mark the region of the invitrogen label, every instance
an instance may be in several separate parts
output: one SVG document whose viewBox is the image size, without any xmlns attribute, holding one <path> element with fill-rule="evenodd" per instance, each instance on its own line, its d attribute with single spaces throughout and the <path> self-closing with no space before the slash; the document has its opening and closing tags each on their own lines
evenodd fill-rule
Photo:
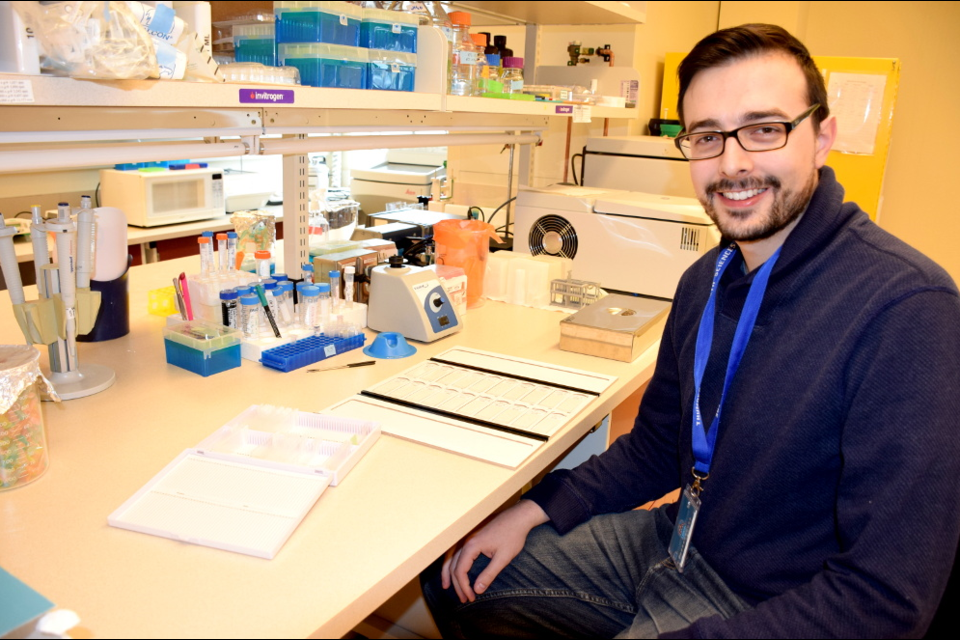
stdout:
<svg viewBox="0 0 960 640">
<path fill-rule="evenodd" d="M 239 101 L 243 104 L 293 104 L 295 93 L 293 90 L 284 90 L 255 88 L 244 88 L 239 90 Z"/>
</svg>

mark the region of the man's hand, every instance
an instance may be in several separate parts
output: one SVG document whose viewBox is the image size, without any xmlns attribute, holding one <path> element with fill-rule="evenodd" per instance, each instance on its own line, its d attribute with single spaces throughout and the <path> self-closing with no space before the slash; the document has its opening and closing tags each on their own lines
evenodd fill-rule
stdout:
<svg viewBox="0 0 960 640">
<path fill-rule="evenodd" d="M 474 601 L 477 595 L 484 592 L 500 572 L 522 550 L 527 536 L 534 527 L 548 522 L 549 518 L 539 505 L 529 500 L 522 500 L 517 504 L 502 512 L 492 520 L 471 533 L 463 542 L 448 552 L 443 564 L 441 576 L 443 589 L 448 589 L 452 584 L 461 602 Z M 490 562 L 477 578 L 475 585 L 471 586 L 468 573 L 474 562 L 481 553 L 490 558 Z"/>
</svg>

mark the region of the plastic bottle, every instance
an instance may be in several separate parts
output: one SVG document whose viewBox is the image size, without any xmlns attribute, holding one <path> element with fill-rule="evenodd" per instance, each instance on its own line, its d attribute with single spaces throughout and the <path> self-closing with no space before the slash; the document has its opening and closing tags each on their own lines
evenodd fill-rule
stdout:
<svg viewBox="0 0 960 640">
<path fill-rule="evenodd" d="M 260 333 L 260 313 L 261 305 L 257 295 L 246 295 L 240 297 L 241 309 L 241 317 L 240 324 L 245 339 L 254 340 L 259 339 Z"/>
<path fill-rule="evenodd" d="M 449 67 L 449 91 L 450 95 L 467 96 L 478 95 L 477 74 L 478 50 L 470 37 L 469 29 L 471 24 L 471 15 L 466 12 L 456 11 L 449 14 L 450 19 L 454 26 L 454 38 L 452 43 Z"/>
<path fill-rule="evenodd" d="M 398 10 L 420 15 L 420 25 L 432 25 L 440 28 L 449 42 L 452 42 L 454 35 L 453 26 L 447 13 L 440 2 L 431 1 L 415 2 L 392 2 L 391 10 Z"/>
<path fill-rule="evenodd" d="M 523 65 L 524 59 L 516 57 L 505 57 L 503 60 L 503 71 L 501 76 L 501 80 L 503 84 L 503 93 L 516 94 L 521 93 L 524 85 L 523 76 Z"/>
<path fill-rule="evenodd" d="M 257 274 L 261 280 L 269 279 L 271 274 L 271 268 L 270 261 L 271 255 L 269 251 L 263 250 L 257 250 L 255 254 Z"/>
<path fill-rule="evenodd" d="M 312 263 L 305 263 L 301 268 L 301 272 L 303 281 L 313 285 L 314 277 L 314 267 Z"/>
</svg>

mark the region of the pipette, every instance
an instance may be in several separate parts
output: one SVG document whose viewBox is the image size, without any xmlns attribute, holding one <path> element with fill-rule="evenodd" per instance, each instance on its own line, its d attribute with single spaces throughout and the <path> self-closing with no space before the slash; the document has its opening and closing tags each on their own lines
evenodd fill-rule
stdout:
<svg viewBox="0 0 960 640">
<path fill-rule="evenodd" d="M 76 285 L 78 289 L 85 289 L 90 287 L 91 276 L 94 271 L 96 244 L 96 218 L 91 206 L 91 196 L 81 196 L 81 209 L 77 216 L 77 266 Z"/>
<path fill-rule="evenodd" d="M 35 270 L 36 274 L 36 281 L 40 297 L 45 299 L 49 297 L 45 284 L 45 279 L 42 272 L 42 267 L 50 264 L 50 259 L 49 248 L 47 242 L 47 231 L 44 219 L 43 219 L 40 205 L 33 205 L 31 208 L 32 217 L 31 232 L 31 240 L 33 248 Z"/>
<path fill-rule="evenodd" d="M 16 228 L 5 224 L 2 215 L 0 215 L 0 265 L 12 303 L 16 305 L 25 303 L 25 298 L 13 241 L 13 237 L 18 232 Z"/>
<path fill-rule="evenodd" d="M 76 268 L 74 250 L 74 243 L 77 229 L 70 217 L 70 207 L 68 203 L 59 203 L 57 220 L 47 224 L 47 229 L 55 234 L 60 292 L 65 314 L 66 356 L 67 361 L 61 364 L 65 367 L 64 373 L 76 371 L 78 367 L 76 345 L 77 326 L 76 317 Z"/>
</svg>

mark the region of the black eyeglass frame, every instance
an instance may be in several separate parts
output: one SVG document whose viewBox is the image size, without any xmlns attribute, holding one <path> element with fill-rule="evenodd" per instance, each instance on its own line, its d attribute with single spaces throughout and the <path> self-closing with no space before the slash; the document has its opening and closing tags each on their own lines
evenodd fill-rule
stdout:
<svg viewBox="0 0 960 640">
<path fill-rule="evenodd" d="M 758 153 L 782 149 L 786 146 L 792 131 L 820 108 L 820 103 L 811 106 L 792 121 L 780 121 L 751 123 L 730 131 L 710 130 L 678 135 L 674 140 L 674 144 L 687 160 L 696 161 L 716 158 L 724 154 L 726 143 L 729 138 L 734 138 L 745 152 Z M 783 145 L 773 148 L 758 150 L 747 149 L 737 134 L 742 130 L 767 125 L 782 125 L 786 128 Z M 682 145 L 683 141 L 694 136 L 699 136 L 706 134 L 713 134 L 722 136 L 722 143 L 717 154 L 708 156 L 694 158 L 688 157 L 685 149 Z"/>
</svg>

